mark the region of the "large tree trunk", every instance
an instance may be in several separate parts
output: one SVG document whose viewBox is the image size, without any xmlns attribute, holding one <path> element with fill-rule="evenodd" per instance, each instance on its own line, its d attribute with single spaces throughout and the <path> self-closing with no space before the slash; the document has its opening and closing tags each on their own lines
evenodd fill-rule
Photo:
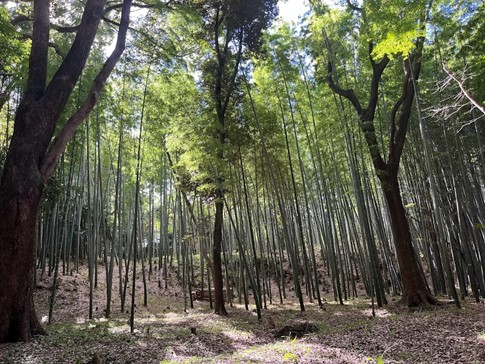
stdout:
<svg viewBox="0 0 485 364">
<path fill-rule="evenodd" d="M 0 342 L 12 341 L 29 341 L 32 335 L 44 333 L 35 313 L 33 301 L 33 279 L 35 239 L 37 215 L 44 187 L 44 183 L 39 167 L 43 145 L 28 140 L 34 136 L 27 130 L 21 130 L 20 125 L 30 125 L 34 122 L 40 123 L 43 119 L 36 113 L 23 110 L 18 113 L 15 125 L 15 130 L 5 164 L 0 187 L 0 326 Z M 29 118 L 35 114 L 38 118 Z"/>
<path fill-rule="evenodd" d="M 412 242 L 409 224 L 406 215 L 402 199 L 397 175 L 397 171 L 379 175 L 381 184 L 390 214 L 392 231 L 404 290 L 402 298 L 402 302 L 406 303 L 408 307 L 414 307 L 426 305 L 436 305 L 437 301 L 430 293 L 423 276 L 419 267 L 417 257 Z"/>
<path fill-rule="evenodd" d="M 17 188 L 13 195 L 6 196 L 3 192 L 0 197 L 0 218 L 1 222 L 0 227 L 0 274 L 2 278 L 0 282 L 0 332 L 0 342 L 30 341 L 32 335 L 44 333 L 35 313 L 33 299 L 34 239 L 38 205 L 39 205 L 41 188 L 34 186 L 29 187 L 30 182 L 24 184 L 25 188 Z"/>
<path fill-rule="evenodd" d="M 75 131 L 93 108 L 110 74 L 124 50 L 131 5 L 131 0 L 124 0 L 117 41 L 115 48 L 97 75 L 86 98 L 80 107 L 69 119 L 48 150 L 58 121 L 71 94 L 85 66 L 90 50 L 95 38 L 106 0 L 87 0 L 84 6 L 83 16 L 74 40 L 67 55 L 47 85 L 49 26 L 49 0 L 35 0 L 34 5 L 34 15 L 32 41 L 29 63 L 29 77 L 25 93 L 17 111 L 13 134 L 2 174 L 0 185 L 0 343 L 8 341 L 28 341 L 33 335 L 45 333 L 38 320 L 34 309 L 33 296 L 34 251 L 37 215 L 44 187 L 58 160 Z"/>
<path fill-rule="evenodd" d="M 214 294 L 215 294 L 214 301 L 214 313 L 221 315 L 228 315 L 224 305 L 223 288 L 222 261 L 221 255 L 222 249 L 222 237 L 223 215 L 223 211 L 224 203 L 222 199 L 223 196 L 218 196 L 218 199 L 215 203 L 216 210 L 215 214 L 215 218 L 213 240 L 213 265 L 212 270 L 213 274 Z M 222 195 L 223 191 L 219 193 Z"/>
</svg>

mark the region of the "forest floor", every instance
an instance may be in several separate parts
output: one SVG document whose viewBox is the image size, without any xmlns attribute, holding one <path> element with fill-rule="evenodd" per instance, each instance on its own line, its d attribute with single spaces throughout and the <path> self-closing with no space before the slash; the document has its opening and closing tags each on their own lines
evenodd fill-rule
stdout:
<svg viewBox="0 0 485 364">
<path fill-rule="evenodd" d="M 95 354 L 105 363 L 355 363 L 468 363 L 485 363 L 485 303 L 476 303 L 471 300 L 463 301 L 461 310 L 449 303 L 431 310 L 411 311 L 393 302 L 384 308 L 377 309 L 373 318 L 370 300 L 362 298 L 346 301 L 344 305 L 339 305 L 329 296 L 322 310 L 314 303 L 307 303 L 302 313 L 298 304 L 289 300 L 284 304 L 269 304 L 262 314 L 263 320 L 258 322 L 253 303 L 247 311 L 243 305 L 227 306 L 229 317 L 223 317 L 213 314 L 207 301 L 195 301 L 194 308 L 184 309 L 184 298 L 180 288 L 167 290 L 159 289 L 155 278 L 148 285 L 148 306 L 143 306 L 142 284 L 137 285 L 137 304 L 134 334 L 130 333 L 129 310 L 121 314 L 117 295 L 110 320 L 104 319 L 105 295 L 102 268 L 99 271 L 100 283 L 94 294 L 94 318 L 88 321 L 88 285 L 86 272 L 60 277 L 52 324 L 46 326 L 47 336 L 36 337 L 29 343 L 0 344 L 0 363 L 89 363 Z M 39 317 L 45 322 L 48 314 L 48 300 L 52 278 L 44 277 L 36 286 L 36 305 Z M 127 296 L 127 308 L 132 297 Z M 290 331 L 299 335 L 294 338 Z"/>
</svg>

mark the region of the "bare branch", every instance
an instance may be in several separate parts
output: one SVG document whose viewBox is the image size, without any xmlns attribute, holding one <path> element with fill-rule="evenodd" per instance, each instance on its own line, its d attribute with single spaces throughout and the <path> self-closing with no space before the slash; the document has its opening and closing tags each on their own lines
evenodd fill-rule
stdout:
<svg viewBox="0 0 485 364">
<path fill-rule="evenodd" d="M 465 87 L 463 82 L 461 81 L 449 71 L 446 67 L 444 63 L 442 63 L 442 67 L 445 73 L 453 80 L 458 84 L 460 89 L 463 94 L 475 108 L 477 108 L 484 116 L 485 114 L 485 109 L 470 93 Z"/>
<path fill-rule="evenodd" d="M 414 97 L 415 91 L 413 85 L 413 78 L 415 83 L 419 78 L 421 67 L 421 60 L 424 43 L 424 38 L 422 37 L 417 39 L 416 47 L 413 54 L 409 55 L 408 59 L 404 61 L 405 75 L 403 82 L 403 93 L 398 101 L 400 104 L 393 112 L 398 110 L 396 109 L 400 107 L 400 112 L 398 122 L 394 119 L 393 125 L 395 128 L 394 138 L 390 140 L 389 164 L 398 167 L 404 146 L 409 120 L 411 115 L 412 105 L 414 101 Z"/>
<path fill-rule="evenodd" d="M 456 133 L 458 134 L 459 133 L 465 128 L 468 126 L 470 126 L 476 123 L 477 121 L 482 119 L 483 115 L 480 116 L 472 119 L 462 124 Z"/>
<path fill-rule="evenodd" d="M 376 63 L 372 56 L 373 48 L 373 44 L 371 40 L 368 46 L 369 59 L 373 70 L 373 74 L 371 84 L 370 92 L 369 101 L 368 105 L 366 109 L 367 115 L 367 120 L 373 120 L 374 118 L 378 100 L 379 83 L 381 79 L 383 73 L 389 62 L 389 58 L 385 55 L 380 62 Z"/>
</svg>

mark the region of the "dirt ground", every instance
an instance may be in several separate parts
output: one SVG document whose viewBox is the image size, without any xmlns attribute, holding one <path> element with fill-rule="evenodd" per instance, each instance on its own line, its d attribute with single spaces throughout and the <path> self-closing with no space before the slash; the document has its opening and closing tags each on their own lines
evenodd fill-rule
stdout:
<svg viewBox="0 0 485 364">
<path fill-rule="evenodd" d="M 471 300 L 464 301 L 460 310 L 450 303 L 434 309 L 411 312 L 393 303 L 377 311 L 373 318 L 369 299 L 361 298 L 347 301 L 343 306 L 333 302 L 333 297 L 328 296 L 323 311 L 314 303 L 307 303 L 303 313 L 297 303 L 289 299 L 283 305 L 275 301 L 262 311 L 263 320 L 259 322 L 252 303 L 247 311 L 243 305 L 227 306 L 229 317 L 221 317 L 213 314 L 207 302 L 196 301 L 193 308 L 184 309 L 184 296 L 180 288 L 160 289 L 155 278 L 148 283 L 148 306 L 143 306 L 143 285 L 137 283 L 135 331 L 130 334 L 129 311 L 120 312 L 118 284 L 114 287 L 113 314 L 109 320 L 104 318 L 105 299 L 104 267 L 99 267 L 99 286 L 94 293 L 94 319 L 88 320 L 89 290 L 86 270 L 60 278 L 52 324 L 45 326 L 49 335 L 38 337 L 28 343 L 0 344 L 0 363 L 89 363 L 95 354 L 104 363 L 346 363 L 468 363 L 485 363 L 485 303 L 476 303 Z M 36 305 L 39 317 L 46 323 L 48 312 L 48 299 L 53 278 L 45 276 L 38 283 L 36 291 Z M 169 287 L 179 287 L 173 273 Z M 128 311 L 131 296 L 127 295 Z"/>
</svg>

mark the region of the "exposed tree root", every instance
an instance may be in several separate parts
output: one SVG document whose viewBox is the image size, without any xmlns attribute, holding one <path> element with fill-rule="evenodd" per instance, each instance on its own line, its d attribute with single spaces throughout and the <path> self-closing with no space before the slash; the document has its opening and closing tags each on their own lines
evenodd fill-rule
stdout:
<svg viewBox="0 0 485 364">
<path fill-rule="evenodd" d="M 32 336 L 36 336 L 47 335 L 47 333 L 38 319 L 37 316 L 34 316 L 31 320 L 31 332 Z"/>
<path fill-rule="evenodd" d="M 406 306 L 411 309 L 416 308 L 427 308 L 441 306 L 444 304 L 438 300 L 432 295 L 428 291 L 422 290 L 421 291 L 405 294 L 398 303 L 399 304 L 407 305 Z"/>
<path fill-rule="evenodd" d="M 0 343 L 9 342 L 16 342 L 20 341 L 27 342 L 31 340 L 34 336 L 43 335 L 47 335 L 47 333 L 39 321 L 32 307 L 29 313 L 24 316 L 23 319 L 14 320 L 11 322 L 6 330 L 2 332 L 2 336 L 0 336 Z"/>
<path fill-rule="evenodd" d="M 222 316 L 228 316 L 228 313 L 224 306 L 222 306 L 219 311 L 214 311 L 215 314 Z"/>
</svg>

